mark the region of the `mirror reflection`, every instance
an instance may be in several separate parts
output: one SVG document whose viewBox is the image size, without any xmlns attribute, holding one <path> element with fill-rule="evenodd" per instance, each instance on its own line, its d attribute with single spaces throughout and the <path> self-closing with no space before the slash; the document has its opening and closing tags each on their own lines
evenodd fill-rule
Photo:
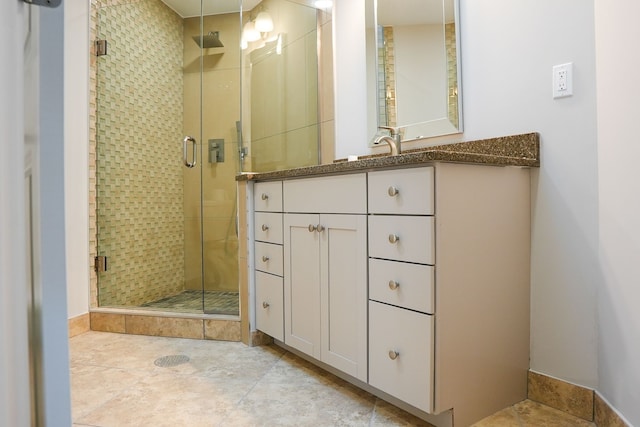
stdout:
<svg viewBox="0 0 640 427">
<path fill-rule="evenodd" d="M 369 135 L 371 144 L 378 136 L 398 132 L 403 141 L 456 133 L 462 129 L 459 81 L 459 43 L 457 19 L 457 5 L 455 0 L 367 0 L 367 45 L 369 109 Z"/>
</svg>

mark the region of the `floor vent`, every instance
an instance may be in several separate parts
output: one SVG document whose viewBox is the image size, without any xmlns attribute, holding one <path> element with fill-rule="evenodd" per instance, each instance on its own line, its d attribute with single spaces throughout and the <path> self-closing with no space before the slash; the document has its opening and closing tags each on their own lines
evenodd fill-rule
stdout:
<svg viewBox="0 0 640 427">
<path fill-rule="evenodd" d="M 159 358 L 154 361 L 154 364 L 159 367 L 171 367 L 180 365 L 186 363 L 190 361 L 189 357 L 185 355 L 170 355 L 164 356 Z"/>
</svg>

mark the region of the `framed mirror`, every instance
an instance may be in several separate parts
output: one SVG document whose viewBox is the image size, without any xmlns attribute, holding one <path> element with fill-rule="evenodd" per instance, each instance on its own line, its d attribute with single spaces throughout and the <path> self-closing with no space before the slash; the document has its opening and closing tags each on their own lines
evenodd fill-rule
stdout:
<svg viewBox="0 0 640 427">
<path fill-rule="evenodd" d="M 389 134 L 390 130 L 383 128 L 394 128 L 400 133 L 402 141 L 406 141 L 462 132 L 460 73 L 460 56 L 458 8 L 458 0 L 367 0 L 367 26 L 367 50 L 368 132 L 370 146 L 380 136 Z"/>
</svg>

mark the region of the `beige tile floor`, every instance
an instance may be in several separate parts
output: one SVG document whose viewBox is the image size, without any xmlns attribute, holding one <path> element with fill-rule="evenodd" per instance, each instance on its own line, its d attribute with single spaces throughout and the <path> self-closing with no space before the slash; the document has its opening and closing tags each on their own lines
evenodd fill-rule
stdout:
<svg viewBox="0 0 640 427">
<path fill-rule="evenodd" d="M 249 347 L 239 343 L 142 336 L 94 332 L 88 332 L 70 339 L 73 426 L 172 426 L 297 426 L 428 426 L 430 425 L 275 346 Z M 532 401 L 524 401 L 479 422 L 474 427 L 567 426 L 594 426 L 588 423 Z M 167 355 L 187 355 L 190 360 L 186 363 L 171 367 L 155 366 L 154 361 Z"/>
</svg>

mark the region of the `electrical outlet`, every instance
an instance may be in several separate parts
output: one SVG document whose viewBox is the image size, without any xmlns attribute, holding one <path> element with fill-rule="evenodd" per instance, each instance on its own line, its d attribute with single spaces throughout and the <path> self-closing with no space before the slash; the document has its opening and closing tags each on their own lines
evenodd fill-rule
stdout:
<svg viewBox="0 0 640 427">
<path fill-rule="evenodd" d="M 573 95 L 572 84 L 572 63 L 567 63 L 554 66 L 553 69 L 552 81 L 553 99 L 565 97 Z"/>
</svg>

